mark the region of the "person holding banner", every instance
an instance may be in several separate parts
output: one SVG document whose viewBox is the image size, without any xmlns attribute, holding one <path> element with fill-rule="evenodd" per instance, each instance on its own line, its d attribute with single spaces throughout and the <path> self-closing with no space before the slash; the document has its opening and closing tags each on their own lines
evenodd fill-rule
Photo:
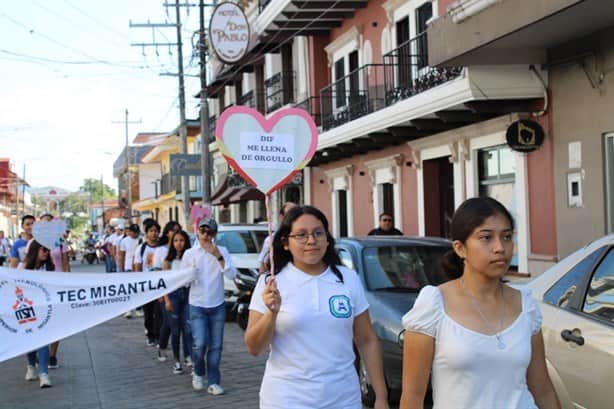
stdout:
<svg viewBox="0 0 614 409">
<path fill-rule="evenodd" d="M 31 381 L 39 379 L 39 384 L 41 388 L 47 388 L 52 386 L 51 380 L 48 374 L 49 364 L 49 346 L 45 345 L 36 351 L 28 352 L 27 357 L 28 363 L 25 378 L 26 381 Z M 54 271 L 55 267 L 50 256 L 50 250 L 43 246 L 35 240 L 32 240 L 28 247 L 24 262 L 20 269 L 32 270 Z M 16 294 L 19 301 L 27 302 L 18 286 Z M 37 376 L 36 369 L 37 360 L 39 372 Z"/>
<path fill-rule="evenodd" d="M 173 369 L 173 374 L 179 374 L 183 373 L 183 369 L 180 357 L 180 336 L 183 340 L 184 357 L 187 363 L 191 354 L 191 344 L 192 340 L 190 324 L 188 319 L 189 309 L 188 299 L 189 293 L 189 285 L 177 289 L 169 294 L 164 296 L 164 307 L 166 312 L 166 316 L 171 332 L 171 342 L 173 354 L 175 361 Z M 170 240 L 171 245 L 163 262 L 162 270 L 176 270 L 180 269 L 181 261 L 185 251 L 191 248 L 189 235 L 183 230 L 179 230 L 173 234 Z"/>
<path fill-rule="evenodd" d="M 202 390 L 205 370 L 205 352 L 208 385 L 207 392 L 213 395 L 219 395 L 224 393 L 224 389 L 220 385 L 220 371 L 219 367 L 221 358 L 226 312 L 225 308 L 223 275 L 231 279 L 235 277 L 237 272 L 227 249 L 221 246 L 217 246 L 214 241 L 218 230 L 217 222 L 211 218 L 205 218 L 198 223 L 198 244 L 186 251 L 181 264 L 181 268 L 197 268 L 197 279 L 192 283 L 189 295 L 189 314 L 193 337 L 192 354 L 194 369 L 192 384 L 194 390 Z"/>
<path fill-rule="evenodd" d="M 289 210 L 274 237 L 272 245 L 275 270 L 275 275 L 262 275 L 257 284 L 250 306 L 249 322 L 245 335 L 246 348 L 253 355 L 259 355 L 271 347 L 260 391 L 260 409 L 282 408 L 305 409 L 362 409 L 359 381 L 355 367 L 354 344 L 366 368 L 376 394 L 375 408 L 388 408 L 386 387 L 379 341 L 371 325 L 366 298 L 357 273 L 341 265 L 340 260 L 334 249 L 334 240 L 328 229 L 328 221 L 319 209 L 309 206 L 300 206 Z"/>
<path fill-rule="evenodd" d="M 134 262 L 135 264 L 135 271 L 155 271 L 154 262 L 155 252 L 158 245 L 159 238 L 160 226 L 155 220 L 151 219 L 144 222 L 145 240 L 136 250 Z M 146 329 L 147 343 L 148 346 L 155 346 L 159 340 L 160 322 L 160 308 L 158 300 L 153 300 L 143 306 L 144 314 L 144 325 Z"/>
</svg>

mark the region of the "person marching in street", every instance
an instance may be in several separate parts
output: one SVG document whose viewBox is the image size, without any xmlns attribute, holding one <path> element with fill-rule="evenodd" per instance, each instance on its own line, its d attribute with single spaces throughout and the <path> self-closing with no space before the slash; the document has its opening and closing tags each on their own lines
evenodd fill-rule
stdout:
<svg viewBox="0 0 614 409">
<path fill-rule="evenodd" d="M 173 374 L 179 374 L 183 373 L 183 368 L 180 357 L 180 336 L 183 341 L 184 356 L 186 363 L 190 362 L 189 358 L 191 354 L 191 345 L 192 341 L 190 324 L 188 319 L 189 309 L 188 299 L 189 295 L 189 285 L 177 289 L 169 294 L 164 296 L 164 306 L 171 331 L 171 342 L 174 360 Z M 170 241 L 171 245 L 167 255 L 163 262 L 163 270 L 178 270 L 181 266 L 181 261 L 185 251 L 191 248 L 189 235 L 184 230 L 180 230 L 173 233 Z"/>
<path fill-rule="evenodd" d="M 124 266 L 121 266 L 118 259 L 119 257 L 119 246 L 121 242 L 125 236 L 125 231 L 124 233 L 125 226 L 120 223 L 115 228 L 114 234 L 111 236 L 112 238 L 110 242 L 112 246 L 110 252 L 111 250 L 111 255 L 115 268 L 114 272 L 120 272 Z"/>
<path fill-rule="evenodd" d="M 164 268 L 163 264 L 169 251 L 169 249 L 172 244 L 171 240 L 174 232 L 181 230 L 181 225 L 175 221 L 168 221 L 164 227 L 157 247 L 155 252 L 154 261 L 154 270 L 163 270 Z M 160 303 L 159 307 L 161 320 L 158 343 L 157 357 L 160 362 L 164 362 L 168 359 L 168 355 L 166 351 L 171 334 L 171 328 L 165 304 L 165 297 L 160 297 L 158 300 Z"/>
<path fill-rule="evenodd" d="M 134 261 L 135 253 L 139 245 L 139 239 L 140 229 L 137 224 L 130 224 L 126 230 L 126 235 L 119 245 L 118 252 L 118 268 L 124 272 L 132 272 L 134 269 Z M 136 311 L 132 310 L 127 312 L 122 316 L 125 318 L 132 318 L 132 316 L 136 314 Z"/>
<path fill-rule="evenodd" d="M 54 266 L 54 271 L 65 272 L 69 272 L 71 271 L 69 259 L 69 255 L 70 249 L 63 238 L 50 252 L 50 256 Z M 57 351 L 59 347 L 59 341 L 55 341 L 50 345 L 49 368 L 51 369 L 55 369 L 59 368 L 57 357 Z M 40 216 L 40 220 L 49 222 L 53 220 L 53 215 L 47 213 Z"/>
<path fill-rule="evenodd" d="M 379 219 L 379 227 L 371 230 L 367 235 L 403 235 L 403 233 L 399 230 L 394 227 L 394 221 L 392 215 L 384 212 L 385 213 L 380 214 Z"/>
<path fill-rule="evenodd" d="M 509 267 L 514 251 L 514 221 L 508 210 L 496 200 L 488 197 L 467 199 L 455 212 L 451 224 L 451 232 L 453 249 L 444 256 L 443 267 L 452 280 L 438 286 L 426 286 L 421 290 L 413 307 L 402 319 L 405 328 L 401 409 L 421 408 L 431 379 L 434 408 L 561 408 L 547 371 L 541 327 L 542 318 L 538 304 L 526 289 L 515 289 L 505 284 L 502 280 Z"/>
<path fill-rule="evenodd" d="M 135 266 L 134 271 L 154 271 L 154 263 L 155 251 L 158 246 L 160 227 L 158 223 L 153 219 L 149 219 L 144 222 L 145 241 L 136 249 L 134 263 Z M 144 314 L 144 325 L 146 330 L 147 342 L 147 346 L 156 346 L 159 338 L 160 324 L 160 307 L 157 299 L 149 302 L 143 306 Z"/>
<path fill-rule="evenodd" d="M 388 408 L 386 383 L 384 378 L 382 358 L 378 339 L 371 325 L 365 293 L 357 273 L 343 266 L 334 249 L 334 240 L 328 230 L 328 221 L 319 209 L 309 206 L 300 206 L 289 210 L 273 239 L 274 276 L 268 274 L 260 276 L 250 306 L 249 322 L 245 335 L 245 343 L 250 354 L 259 355 L 271 347 L 260 391 L 260 409 L 282 408 L 305 409 L 362 409 L 360 386 L 355 364 L 355 344 L 376 393 L 375 409 Z"/>
<path fill-rule="evenodd" d="M 31 381 L 39 379 L 39 384 L 41 388 L 47 388 L 52 386 L 51 380 L 48 373 L 49 365 L 49 346 L 45 345 L 36 351 L 28 352 L 27 357 L 28 363 L 25 378 L 26 381 Z M 28 247 L 24 262 L 20 268 L 27 270 L 33 270 L 54 271 L 54 265 L 49 253 L 51 252 L 35 240 L 32 240 Z M 18 297 L 21 290 L 18 286 L 17 292 Z M 36 366 L 38 363 L 38 375 L 36 372 Z"/>
<path fill-rule="evenodd" d="M 237 273 L 227 249 L 222 246 L 217 246 L 214 241 L 218 228 L 217 222 L 211 218 L 200 220 L 198 227 L 198 244 L 185 252 L 181 264 L 181 268 L 197 268 L 197 278 L 191 285 L 189 295 L 189 318 L 192 330 L 192 357 L 194 368 L 192 384 L 194 390 L 203 390 L 203 377 L 206 369 L 208 385 L 207 392 L 213 395 L 219 395 L 224 393 L 224 389 L 220 385 L 220 363 L 222 351 L 226 311 L 225 306 L 223 276 L 233 279 Z"/>
<path fill-rule="evenodd" d="M 13 243 L 10 254 L 10 268 L 16 268 L 20 267 L 20 264 L 24 262 L 26 253 L 26 248 L 27 244 L 32 238 L 32 226 L 35 221 L 35 217 L 31 215 L 26 215 L 22 217 L 21 222 L 22 233 L 18 239 Z"/>
<path fill-rule="evenodd" d="M 107 225 L 105 229 L 105 234 L 102 240 L 101 247 L 104 255 L 105 267 L 105 272 L 108 273 L 114 272 L 116 270 L 114 261 L 112 255 L 112 242 L 114 238 L 114 229 L 112 225 Z"/>
<path fill-rule="evenodd" d="M 268 272 L 270 268 L 269 263 L 269 257 L 271 242 L 274 236 L 270 235 L 264 240 L 261 251 L 258 258 L 259 266 L 259 270 L 260 274 Z M 284 217 L 288 211 L 297 206 L 297 204 L 292 202 L 286 202 L 281 208 L 278 217 L 278 224 L 282 223 Z"/>
</svg>

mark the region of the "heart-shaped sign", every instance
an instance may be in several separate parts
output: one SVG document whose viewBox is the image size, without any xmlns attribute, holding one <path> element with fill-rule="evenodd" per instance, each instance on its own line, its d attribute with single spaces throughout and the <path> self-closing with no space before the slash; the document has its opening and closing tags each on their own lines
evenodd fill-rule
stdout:
<svg viewBox="0 0 614 409">
<path fill-rule="evenodd" d="M 317 150 L 318 132 L 313 120 L 305 110 L 294 108 L 287 108 L 278 111 L 269 118 L 265 118 L 256 110 L 242 106 L 233 106 L 222 113 L 216 127 L 216 135 L 218 147 L 230 166 L 248 182 L 267 195 L 282 187 L 286 183 L 298 172 L 306 166 Z"/>
<path fill-rule="evenodd" d="M 58 246 L 62 243 L 65 231 L 66 231 L 67 227 L 66 221 L 59 219 L 55 219 L 50 221 L 43 221 L 45 220 L 38 221 L 33 224 L 32 233 L 35 240 L 45 247 L 51 250 Z"/>
</svg>

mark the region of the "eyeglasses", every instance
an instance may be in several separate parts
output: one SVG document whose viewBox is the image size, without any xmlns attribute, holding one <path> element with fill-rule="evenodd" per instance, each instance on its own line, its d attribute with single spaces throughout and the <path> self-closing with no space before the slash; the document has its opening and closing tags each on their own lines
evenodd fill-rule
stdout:
<svg viewBox="0 0 614 409">
<path fill-rule="evenodd" d="M 309 237 L 312 236 L 317 243 L 326 239 L 326 232 L 322 230 L 317 230 L 311 233 L 299 233 L 291 235 L 288 235 L 287 237 L 295 239 L 297 242 L 303 244 L 307 242 Z"/>
<path fill-rule="evenodd" d="M 206 234 L 210 236 L 215 236 L 217 232 L 218 231 L 208 229 L 206 228 L 200 228 L 199 231 L 202 235 Z"/>
</svg>

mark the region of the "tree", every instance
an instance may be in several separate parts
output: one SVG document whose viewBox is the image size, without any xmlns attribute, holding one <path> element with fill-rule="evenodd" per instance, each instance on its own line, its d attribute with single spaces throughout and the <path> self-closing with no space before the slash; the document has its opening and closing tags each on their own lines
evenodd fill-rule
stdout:
<svg viewBox="0 0 614 409">
<path fill-rule="evenodd" d="M 114 189 L 105 184 L 102 187 L 101 180 L 97 179 L 90 178 L 86 178 L 83 183 L 80 189 L 85 192 L 90 194 L 92 203 L 101 202 L 101 195 L 104 194 L 104 199 L 106 200 L 116 198 L 116 193 Z"/>
</svg>

